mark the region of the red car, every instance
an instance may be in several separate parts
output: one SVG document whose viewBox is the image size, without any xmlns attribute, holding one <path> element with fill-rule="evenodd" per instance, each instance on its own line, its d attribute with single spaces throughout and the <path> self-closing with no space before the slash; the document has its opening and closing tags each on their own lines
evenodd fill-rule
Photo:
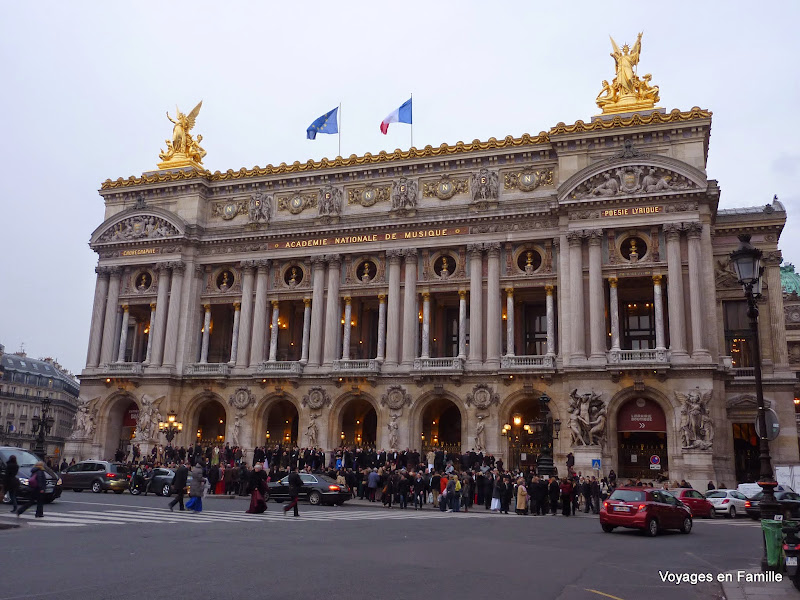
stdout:
<svg viewBox="0 0 800 600">
<path fill-rule="evenodd" d="M 667 529 L 677 529 L 686 534 L 690 533 L 692 528 L 692 515 L 690 509 L 669 493 L 659 489 L 640 487 L 622 487 L 615 490 L 603 504 L 600 513 L 600 520 L 603 531 L 609 533 L 617 527 L 640 529 L 648 536 L 655 537 L 659 531 Z"/>
<path fill-rule="evenodd" d="M 708 500 L 697 490 L 686 488 L 668 490 L 668 493 L 674 496 L 690 508 L 693 517 L 698 517 L 711 518 L 715 517 L 714 505 Z"/>
</svg>

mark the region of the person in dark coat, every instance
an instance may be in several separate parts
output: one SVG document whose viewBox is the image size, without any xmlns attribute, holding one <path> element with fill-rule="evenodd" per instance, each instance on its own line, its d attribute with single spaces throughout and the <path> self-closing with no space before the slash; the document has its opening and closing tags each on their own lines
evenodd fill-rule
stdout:
<svg viewBox="0 0 800 600">
<path fill-rule="evenodd" d="M 260 514 L 266 511 L 267 507 L 266 501 L 268 490 L 267 479 L 267 475 L 261 463 L 256 463 L 254 469 L 250 472 L 248 486 L 248 491 L 251 495 L 251 500 L 250 505 L 246 512 L 252 514 Z"/>
<path fill-rule="evenodd" d="M 562 512 L 563 516 L 570 516 L 572 507 L 573 486 L 572 481 L 568 478 L 564 478 L 559 488 L 562 502 Z"/>
<path fill-rule="evenodd" d="M 559 484 L 557 480 L 554 476 L 551 476 L 548 486 L 548 493 L 551 513 L 554 517 L 556 515 L 560 493 L 560 488 Z"/>
<path fill-rule="evenodd" d="M 6 464 L 6 470 L 3 483 L 3 491 L 8 494 L 12 507 L 11 512 L 15 512 L 18 508 L 17 496 L 16 494 L 19 483 L 17 477 L 19 466 L 15 455 L 11 455 Z"/>
<path fill-rule="evenodd" d="M 32 492 L 32 496 L 27 503 L 19 507 L 16 514 L 19 516 L 36 503 L 37 507 L 35 517 L 40 518 L 44 517 L 43 510 L 44 501 L 46 493 L 46 477 L 44 469 L 45 467 L 43 462 L 39 460 L 33 468 L 29 480 L 29 486 Z"/>
<path fill-rule="evenodd" d="M 504 475 L 502 485 L 501 508 L 501 512 L 505 514 L 509 514 L 509 509 L 514 493 L 514 487 L 509 475 Z"/>
<path fill-rule="evenodd" d="M 188 467 L 183 463 L 181 463 L 175 472 L 175 474 L 171 483 L 172 490 L 176 497 L 168 504 L 170 511 L 173 511 L 175 505 L 179 503 L 179 511 L 185 511 L 183 499 L 188 477 Z"/>
<path fill-rule="evenodd" d="M 302 486 L 302 480 L 300 476 L 297 472 L 297 467 L 293 466 L 288 478 L 289 490 L 289 495 L 291 499 L 290 503 L 284 507 L 284 516 L 289 513 L 287 511 L 293 508 L 295 517 L 299 517 L 298 504 L 298 498 L 300 490 Z"/>
</svg>

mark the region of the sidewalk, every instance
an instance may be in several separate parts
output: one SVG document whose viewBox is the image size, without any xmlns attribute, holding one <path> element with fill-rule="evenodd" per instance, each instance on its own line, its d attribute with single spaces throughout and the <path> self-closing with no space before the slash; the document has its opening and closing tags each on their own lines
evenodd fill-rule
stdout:
<svg viewBox="0 0 800 600">
<path fill-rule="evenodd" d="M 783 574 L 782 582 L 773 581 L 751 582 L 745 581 L 746 575 L 762 576 L 761 570 L 747 569 L 749 570 L 729 571 L 732 581 L 721 584 L 726 600 L 781 600 L 788 599 L 797 600 L 800 596 L 800 592 L 794 586 L 790 579 Z"/>
<path fill-rule="evenodd" d="M 349 506 L 368 507 L 385 509 L 381 501 L 371 502 L 367 500 L 361 500 L 356 497 L 346 501 L 345 506 Z M 492 514 L 490 510 L 486 510 L 483 505 L 475 505 L 469 509 L 469 513 Z M 592 517 L 599 518 L 599 515 L 591 513 L 585 513 L 581 510 L 576 513 L 572 516 L 585 517 Z M 439 511 L 439 507 L 433 508 L 432 504 L 425 504 L 422 510 L 430 511 L 433 510 Z M 407 510 L 414 511 L 413 502 L 409 502 Z M 392 510 L 397 509 L 399 504 L 393 502 Z M 515 514 L 512 506 L 508 514 Z M 560 517 L 562 516 L 560 510 L 556 513 Z M 465 512 L 462 506 L 462 512 Z"/>
</svg>

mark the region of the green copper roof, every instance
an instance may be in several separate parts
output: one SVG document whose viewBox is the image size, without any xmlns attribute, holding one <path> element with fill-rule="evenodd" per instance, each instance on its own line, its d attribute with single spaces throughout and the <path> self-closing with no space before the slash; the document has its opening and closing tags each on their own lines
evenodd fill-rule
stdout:
<svg viewBox="0 0 800 600">
<path fill-rule="evenodd" d="M 800 294 L 800 274 L 795 273 L 795 268 L 793 264 L 788 263 L 780 267 L 781 281 L 783 291 L 788 294 L 794 293 L 796 294 Z"/>
</svg>

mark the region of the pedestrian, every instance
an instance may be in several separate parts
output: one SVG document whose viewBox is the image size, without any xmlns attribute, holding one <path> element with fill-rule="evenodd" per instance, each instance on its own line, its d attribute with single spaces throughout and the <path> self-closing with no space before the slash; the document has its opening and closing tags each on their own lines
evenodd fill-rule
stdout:
<svg viewBox="0 0 800 600">
<path fill-rule="evenodd" d="M 295 517 L 299 517 L 298 504 L 298 498 L 300 489 L 302 486 L 302 480 L 300 476 L 297 472 L 297 466 L 293 465 L 288 478 L 290 502 L 287 506 L 283 508 L 284 516 L 288 514 L 288 510 L 293 508 Z"/>
<path fill-rule="evenodd" d="M 572 506 L 573 484 L 569 478 L 564 478 L 559 488 L 562 502 L 562 512 L 563 516 L 570 516 Z"/>
<path fill-rule="evenodd" d="M 186 504 L 186 508 L 198 512 L 202 512 L 202 497 L 206 482 L 206 480 L 203 474 L 203 466 L 199 461 L 192 470 L 192 481 L 190 485 L 189 500 Z"/>
<path fill-rule="evenodd" d="M 501 508 L 501 512 L 505 514 L 509 514 L 510 505 L 512 501 L 514 490 L 510 475 L 506 474 L 503 478 L 502 485 Z"/>
<path fill-rule="evenodd" d="M 715 485 L 714 487 L 713 481 L 709 481 L 707 486 L 707 490 L 710 491 L 715 490 Z"/>
<path fill-rule="evenodd" d="M 43 461 L 38 461 L 33 468 L 28 479 L 28 485 L 31 495 L 27 503 L 19 507 L 17 513 L 18 517 L 35 504 L 37 505 L 35 518 L 44 518 L 43 508 L 46 491 L 46 477 L 44 469 L 45 467 Z"/>
<path fill-rule="evenodd" d="M 521 476 L 517 481 L 516 513 L 516 514 L 521 515 L 527 514 L 528 510 L 527 504 L 528 500 L 528 495 L 527 490 L 524 484 L 524 480 Z"/>
<path fill-rule="evenodd" d="M 266 498 L 268 490 L 267 479 L 267 475 L 261 463 L 257 463 L 250 474 L 248 488 L 251 495 L 251 500 L 250 505 L 246 512 L 252 514 L 260 514 L 266 511 L 267 507 Z"/>
<path fill-rule="evenodd" d="M 551 513 L 552 517 L 556 515 L 560 493 L 560 487 L 558 482 L 555 476 L 551 475 L 550 480 L 548 487 L 548 493 L 550 505 Z"/>
<path fill-rule="evenodd" d="M 188 469 L 185 463 L 181 462 L 176 471 L 171 483 L 171 491 L 177 496 L 168 504 L 170 511 L 173 511 L 175 505 L 179 504 L 179 510 L 184 512 L 184 503 L 183 499 L 188 477 Z"/>
<path fill-rule="evenodd" d="M 3 490 L 8 496 L 12 507 L 11 512 L 14 512 L 18 509 L 17 494 L 16 494 L 19 484 L 17 476 L 19 469 L 19 465 L 15 455 L 11 455 L 6 464 L 6 470 L 3 485 Z"/>
<path fill-rule="evenodd" d="M 501 500 L 503 493 L 503 485 L 502 481 L 499 476 L 495 475 L 493 487 L 491 497 L 491 512 L 497 513 L 501 511 L 502 504 Z"/>
<path fill-rule="evenodd" d="M 421 509 L 425 503 L 425 497 L 427 485 L 422 473 L 418 471 L 413 482 L 414 509 L 416 510 Z"/>
<path fill-rule="evenodd" d="M 373 469 L 368 475 L 367 483 L 368 493 L 368 497 L 370 502 L 376 502 L 376 493 L 378 489 L 380 478 L 377 469 Z"/>
</svg>

